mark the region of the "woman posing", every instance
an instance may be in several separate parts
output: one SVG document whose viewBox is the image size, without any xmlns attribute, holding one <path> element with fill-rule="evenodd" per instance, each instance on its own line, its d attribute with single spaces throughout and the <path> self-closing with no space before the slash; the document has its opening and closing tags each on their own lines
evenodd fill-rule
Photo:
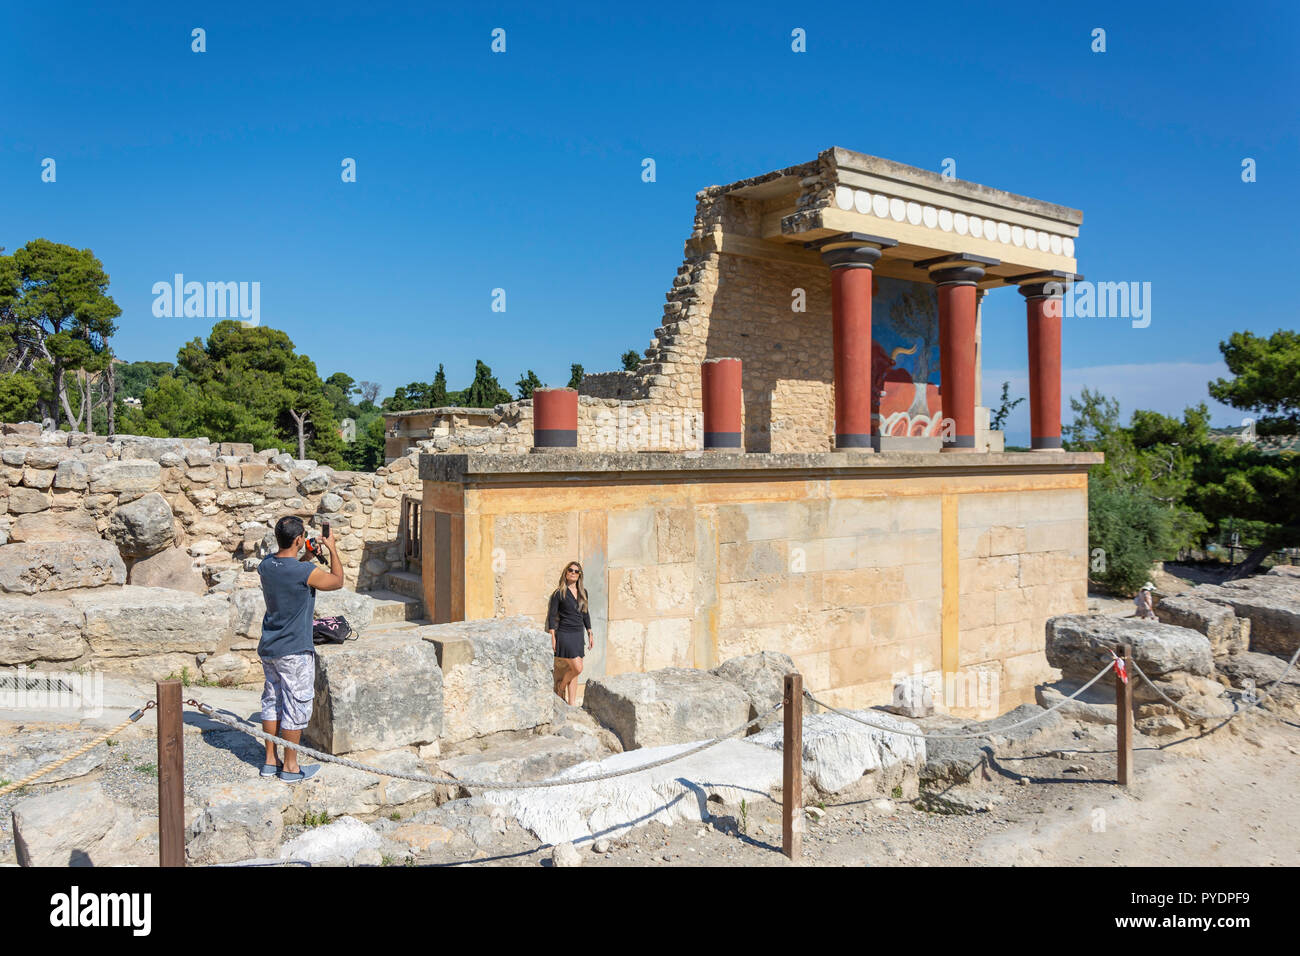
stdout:
<svg viewBox="0 0 1300 956">
<path fill-rule="evenodd" d="M 555 693 L 572 706 L 576 703 L 577 680 L 583 669 L 584 646 L 583 631 L 586 630 L 586 648 L 594 648 L 594 637 L 588 612 L 588 596 L 583 584 L 582 566 L 576 561 L 571 561 L 561 573 L 558 586 L 551 595 L 547 619 L 547 629 L 550 635 L 555 659 L 553 676 Z"/>
</svg>

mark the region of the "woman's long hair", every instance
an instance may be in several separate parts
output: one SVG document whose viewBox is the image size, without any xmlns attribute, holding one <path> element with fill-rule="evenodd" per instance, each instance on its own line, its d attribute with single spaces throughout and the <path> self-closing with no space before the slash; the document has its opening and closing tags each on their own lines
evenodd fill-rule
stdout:
<svg viewBox="0 0 1300 956">
<path fill-rule="evenodd" d="M 566 574 L 569 567 L 575 565 L 578 569 L 578 579 L 576 587 L 579 609 L 584 613 L 588 611 L 588 596 L 583 583 L 584 577 L 581 563 L 575 560 L 566 563 L 560 573 L 558 585 L 554 593 L 559 593 L 563 598 L 563 593 L 567 588 Z"/>
</svg>

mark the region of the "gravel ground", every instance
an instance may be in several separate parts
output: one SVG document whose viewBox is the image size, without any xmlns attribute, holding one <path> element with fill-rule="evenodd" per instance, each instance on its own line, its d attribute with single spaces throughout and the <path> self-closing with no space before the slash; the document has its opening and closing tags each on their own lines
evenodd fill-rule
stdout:
<svg viewBox="0 0 1300 956">
<path fill-rule="evenodd" d="M 117 737 L 96 749 L 96 758 L 102 758 L 97 771 L 69 783 L 94 779 L 115 800 L 149 815 L 157 814 L 157 737 L 144 723 L 128 727 Z M 201 736 L 206 746 L 195 746 L 191 733 L 186 735 L 185 764 L 185 793 L 187 798 L 195 798 L 199 788 L 245 779 L 260 768 L 264 752 L 259 742 L 238 731 L 206 731 Z M 33 793 L 63 789 L 68 783 L 54 786 L 29 788 L 0 796 L 0 863 L 15 863 L 11 810 L 13 805 Z M 67 734 L 67 749 L 71 750 L 97 734 L 80 732 Z"/>
</svg>

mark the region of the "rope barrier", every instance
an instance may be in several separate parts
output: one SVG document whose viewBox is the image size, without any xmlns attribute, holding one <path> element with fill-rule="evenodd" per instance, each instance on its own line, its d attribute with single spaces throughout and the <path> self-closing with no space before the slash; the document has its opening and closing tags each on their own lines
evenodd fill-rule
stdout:
<svg viewBox="0 0 1300 956">
<path fill-rule="evenodd" d="M 1107 663 L 1096 675 L 1072 694 L 1058 702 L 1043 712 L 994 730 L 958 734 L 918 733 L 900 730 L 872 723 L 853 714 L 833 707 L 816 698 L 809 692 L 805 691 L 804 696 L 812 702 L 838 715 L 865 725 L 874 729 L 907 737 L 937 740 L 971 739 L 992 737 L 1004 734 L 1008 731 L 1044 718 L 1070 701 L 1075 699 L 1099 680 L 1112 668 L 1113 663 Z"/>
<path fill-rule="evenodd" d="M 49 764 L 19 780 L 0 787 L 0 796 L 23 787 L 55 770 L 89 751 L 133 723 L 137 722 L 146 712 L 156 706 L 156 702 L 151 700 L 133 713 L 120 724 L 84 746 L 53 763 Z"/>
<path fill-rule="evenodd" d="M 1226 723 L 1260 706 L 1265 699 L 1272 696 L 1270 689 L 1283 681 L 1295 666 L 1300 654 L 1300 646 L 1298 646 L 1283 673 L 1262 688 L 1257 698 L 1225 718 L 1220 715 L 1201 714 L 1191 710 L 1172 699 L 1146 675 L 1134 659 L 1133 663 L 1134 669 L 1147 685 L 1169 704 L 1198 722 L 1221 719 Z M 1270 716 L 1277 716 L 1265 711 L 1263 711 Z"/>
<path fill-rule="evenodd" d="M 366 764 L 329 754 L 267 733 L 242 720 L 218 712 L 209 705 L 191 699 L 184 702 L 198 709 L 210 718 L 265 741 L 273 741 L 326 763 L 332 763 L 368 773 L 415 782 L 487 790 L 527 790 L 579 785 L 598 782 L 645 771 L 679 761 L 710 748 L 745 731 L 776 713 L 784 704 L 779 702 L 763 714 L 751 719 L 728 733 L 712 739 L 673 756 L 625 769 L 574 779 L 550 778 L 536 782 L 505 782 L 464 780 L 391 770 Z"/>
</svg>

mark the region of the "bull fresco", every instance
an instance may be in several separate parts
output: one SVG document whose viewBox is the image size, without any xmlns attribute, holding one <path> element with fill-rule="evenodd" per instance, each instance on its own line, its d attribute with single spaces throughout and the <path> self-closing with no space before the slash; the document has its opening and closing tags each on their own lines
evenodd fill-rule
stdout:
<svg viewBox="0 0 1300 956">
<path fill-rule="evenodd" d="M 937 437 L 941 436 L 942 418 L 939 388 L 940 378 L 938 312 L 935 290 L 931 284 L 877 276 L 873 284 L 872 321 L 873 342 L 872 359 L 873 429 L 882 436 L 903 437 Z"/>
</svg>

